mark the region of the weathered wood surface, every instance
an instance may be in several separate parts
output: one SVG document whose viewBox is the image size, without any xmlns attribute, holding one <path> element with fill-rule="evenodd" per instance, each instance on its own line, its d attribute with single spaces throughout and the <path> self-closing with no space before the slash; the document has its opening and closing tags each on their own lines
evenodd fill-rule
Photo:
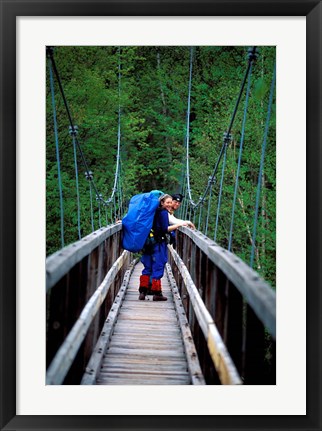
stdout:
<svg viewBox="0 0 322 431">
<path fill-rule="evenodd" d="M 178 267 L 189 295 L 195 314 L 208 345 L 208 349 L 218 374 L 221 383 L 226 385 L 237 385 L 242 384 L 242 381 L 227 349 L 210 314 L 201 298 L 199 293 L 184 263 L 175 250 L 169 246 L 168 249 Z"/>
<path fill-rule="evenodd" d="M 89 327 L 105 298 L 109 289 L 117 274 L 122 267 L 129 253 L 128 251 L 123 251 L 122 255 L 118 258 L 108 272 L 100 286 L 96 290 L 87 303 L 76 322 L 56 354 L 46 373 L 46 384 L 62 384 L 63 381 L 75 358 L 80 347 L 86 336 Z"/>
<path fill-rule="evenodd" d="M 153 302 L 152 296 L 147 296 L 145 301 L 138 301 L 138 295 L 139 277 L 142 270 L 142 264 L 137 264 L 134 270 L 127 289 L 119 305 L 117 316 L 108 316 L 106 323 L 110 325 L 110 335 L 100 360 L 96 351 L 96 359 L 91 360 L 81 384 L 91 384 L 89 374 L 97 376 L 92 380 L 92 384 L 104 385 L 179 385 L 204 384 L 204 381 L 192 339 L 190 330 L 186 328 L 182 330 L 182 319 L 178 319 L 177 308 L 182 308 L 178 304 L 178 292 L 174 292 L 176 299 L 174 299 L 171 285 L 165 275 L 162 280 L 162 286 L 163 294 L 169 298 L 167 302 Z M 106 338 L 108 329 L 106 326 L 101 335 Z M 102 349 L 102 343 L 99 338 L 97 349 Z M 187 361 L 187 354 L 195 359 Z M 94 367 L 98 367 L 97 373 Z"/>
<path fill-rule="evenodd" d="M 275 340 L 276 335 L 276 294 L 268 283 L 263 280 L 259 275 L 237 256 L 225 249 L 221 247 L 215 242 L 204 235 L 201 232 L 184 227 L 179 229 L 196 244 L 216 266 L 222 270 L 229 280 L 233 283 L 253 309 L 257 316 L 267 328 Z"/>
<path fill-rule="evenodd" d="M 103 227 L 78 241 L 63 248 L 54 253 L 46 259 L 46 289 L 49 290 L 60 279 L 66 274 L 79 262 L 86 256 L 87 256 L 105 240 L 116 233 L 121 231 L 123 225 L 119 224 L 116 224 L 105 227 Z"/>
</svg>

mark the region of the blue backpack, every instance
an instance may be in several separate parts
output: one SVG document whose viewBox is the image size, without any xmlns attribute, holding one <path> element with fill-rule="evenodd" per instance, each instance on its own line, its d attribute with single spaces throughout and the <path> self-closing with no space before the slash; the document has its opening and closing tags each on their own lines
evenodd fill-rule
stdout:
<svg viewBox="0 0 322 431">
<path fill-rule="evenodd" d="M 138 252 L 142 250 L 152 227 L 155 212 L 159 204 L 159 198 L 164 193 L 158 190 L 154 190 L 150 192 L 136 195 L 131 198 L 128 211 L 122 221 L 122 247 L 126 250 L 133 252 Z"/>
</svg>

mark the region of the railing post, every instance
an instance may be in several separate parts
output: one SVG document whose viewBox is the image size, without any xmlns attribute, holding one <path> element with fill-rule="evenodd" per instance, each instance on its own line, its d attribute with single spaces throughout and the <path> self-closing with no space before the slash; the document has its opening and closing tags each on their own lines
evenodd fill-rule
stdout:
<svg viewBox="0 0 322 431">
<path fill-rule="evenodd" d="M 227 347 L 238 370 L 241 374 L 242 358 L 243 334 L 243 298 L 239 292 L 232 284 L 228 282 L 227 289 L 227 299 L 226 322 L 226 327 L 225 342 Z"/>
<path fill-rule="evenodd" d="M 258 384 L 265 384 L 265 368 L 264 364 L 265 358 L 265 329 L 251 308 L 252 307 L 247 306 L 246 319 L 245 342 L 244 377 L 245 384 L 251 385 Z"/>
</svg>

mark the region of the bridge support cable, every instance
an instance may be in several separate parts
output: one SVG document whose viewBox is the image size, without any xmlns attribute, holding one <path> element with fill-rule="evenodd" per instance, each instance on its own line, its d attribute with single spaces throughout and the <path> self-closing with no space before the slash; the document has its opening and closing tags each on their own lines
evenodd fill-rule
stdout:
<svg viewBox="0 0 322 431">
<path fill-rule="evenodd" d="M 63 197 L 60 162 L 59 146 L 58 135 L 57 125 L 56 106 L 55 100 L 54 83 L 53 76 L 52 65 L 53 64 L 49 63 L 50 86 L 51 90 L 52 102 L 53 111 L 54 131 L 55 136 L 56 158 L 57 162 L 58 180 L 59 191 L 60 207 L 60 222 L 61 230 L 60 228 L 61 236 L 61 248 L 65 247 L 64 246 L 64 216 Z"/>
<path fill-rule="evenodd" d="M 78 131 L 78 127 L 74 125 L 74 128 L 69 127 L 69 132 L 72 137 L 73 146 L 74 158 L 75 173 L 76 187 L 77 208 L 77 217 L 78 235 L 78 239 L 81 239 L 80 215 L 80 203 L 79 188 L 78 171 L 77 156 L 77 152 L 75 138 Z"/>
<path fill-rule="evenodd" d="M 72 132 L 74 132 L 75 128 L 74 124 L 68 104 L 64 91 L 61 81 L 59 73 L 54 59 L 53 48 L 54 47 L 47 47 L 47 54 L 49 57 L 58 83 L 63 101 L 69 121 Z M 87 173 L 89 172 L 89 168 L 83 152 L 80 144 L 77 138 L 75 136 L 75 142 L 78 148 L 81 158 L 83 164 Z M 94 182 L 93 183 L 93 187 L 97 196 L 99 196 L 99 193 Z"/>
<path fill-rule="evenodd" d="M 108 206 L 105 204 L 103 204 L 104 211 L 105 213 L 105 217 L 104 226 L 108 226 L 109 224 L 108 210 Z"/>
<path fill-rule="evenodd" d="M 190 203 L 191 202 L 193 202 L 191 194 L 190 183 L 190 179 L 189 148 L 189 144 L 190 122 L 190 114 L 191 94 L 192 78 L 193 56 L 193 47 L 190 47 L 190 58 L 189 75 L 188 96 L 187 108 L 186 121 L 186 175 L 187 191 Z"/>
<path fill-rule="evenodd" d="M 54 47 L 46 47 L 46 53 L 49 60 L 48 62 L 50 71 L 51 87 L 53 89 L 54 74 L 58 84 L 70 125 L 69 129 L 73 139 L 74 154 L 76 182 L 76 188 L 78 215 L 78 237 L 81 238 L 80 215 L 80 203 L 78 179 L 77 156 L 77 149 L 79 153 L 81 161 L 85 169 L 85 175 L 90 184 L 91 219 L 92 231 L 94 231 L 93 197 L 92 192 L 93 190 L 98 202 L 99 225 L 101 228 L 101 203 L 105 205 L 114 204 L 113 212 L 111 212 L 111 223 L 117 218 L 121 218 L 123 214 L 122 199 L 121 160 L 121 48 L 119 47 L 118 83 L 118 95 L 119 99 L 118 118 L 117 145 L 116 165 L 115 172 L 114 183 L 111 196 L 108 199 L 104 200 L 96 185 L 82 149 L 81 145 L 77 137 L 78 130 L 74 123 L 68 104 L 58 70 L 54 57 Z M 64 247 L 63 232 L 61 228 L 62 244 Z M 60 193 L 61 207 L 62 214 L 62 192 Z M 115 195 L 119 201 L 117 206 Z M 54 122 L 57 121 L 55 116 Z M 56 124 L 55 129 L 58 129 Z M 119 211 L 119 216 L 116 215 Z M 60 218 L 63 219 L 63 214 Z"/>
<path fill-rule="evenodd" d="M 189 217 L 188 216 L 188 204 L 186 201 L 185 204 L 184 210 L 182 214 L 181 218 L 185 220 L 188 218 L 191 218 Z"/>
<path fill-rule="evenodd" d="M 221 205 L 223 187 L 224 179 L 224 175 L 225 171 L 226 163 L 227 148 L 231 141 L 231 135 L 227 135 L 225 132 L 224 137 L 224 143 L 223 147 L 224 149 L 224 153 L 222 167 L 222 172 L 220 186 L 219 194 L 218 199 L 216 217 L 216 222 L 215 227 L 214 240 L 216 240 L 219 221 L 219 217 Z"/>
<path fill-rule="evenodd" d="M 233 230 L 234 222 L 235 208 L 237 196 L 239 180 L 239 176 L 242 156 L 244 139 L 247 114 L 248 103 L 249 99 L 250 88 L 252 72 L 252 64 L 251 62 L 248 78 L 248 82 L 247 86 L 245 103 L 243 121 L 242 128 L 242 132 L 240 141 L 240 145 L 237 170 L 235 185 L 233 201 L 231 217 L 231 221 L 229 237 L 228 250 L 231 251 L 232 243 Z"/>
<path fill-rule="evenodd" d="M 259 203 L 261 191 L 261 185 L 264 167 L 264 162 L 266 150 L 268 133 L 270 121 L 272 105 L 275 87 L 276 71 L 276 65 L 274 64 L 273 76 L 271 83 L 267 115 L 265 128 L 264 137 L 262 145 L 262 150 L 258 180 L 255 211 L 254 218 L 253 232 L 250 264 L 252 268 L 254 263 L 254 258 L 256 243 L 257 221 L 258 219 Z"/>
<path fill-rule="evenodd" d="M 122 197 L 123 193 L 121 185 L 120 179 L 119 177 L 117 189 L 118 191 L 118 206 L 117 210 L 116 217 L 117 220 L 121 220 L 123 216 L 123 204 Z"/>
<path fill-rule="evenodd" d="M 92 183 L 93 175 L 92 171 L 87 171 L 89 172 L 85 172 L 85 176 L 89 184 L 90 200 L 90 212 L 91 220 L 92 232 L 94 232 L 94 223 L 93 210 L 93 206 L 92 187 Z"/>
<path fill-rule="evenodd" d="M 251 67 L 252 63 L 257 57 L 257 46 L 248 49 L 248 63 L 247 67 L 241 86 L 230 122 L 229 126 L 225 134 L 228 136 L 232 133 L 231 132 L 235 119 L 240 102 Z M 188 169 L 186 173 L 187 177 L 187 182 L 189 201 L 190 199 L 190 205 L 196 207 L 202 203 L 203 203 L 209 191 L 210 185 L 209 181 L 198 203 L 194 202 L 191 198 L 191 194 L 189 176 L 189 172 Z M 225 151 L 225 143 L 223 143 L 215 166 L 211 175 L 212 181 L 217 173 L 218 168 Z M 188 162 L 189 160 L 189 147 L 187 141 L 186 150 L 187 166 L 189 166 Z M 190 95 L 188 101 L 188 108 L 190 111 Z"/>
<path fill-rule="evenodd" d="M 96 197 L 97 202 L 98 206 L 99 223 L 99 228 L 101 228 L 102 227 L 101 222 L 101 206 L 102 196 L 100 193 L 99 196 Z"/>
<path fill-rule="evenodd" d="M 118 75 L 118 95 L 119 99 L 118 114 L 118 121 L 117 144 L 116 166 L 114 178 L 114 184 L 112 189 L 112 193 L 110 197 L 106 202 L 108 204 L 113 202 L 114 206 L 114 223 L 116 218 L 116 211 L 115 196 L 118 189 L 118 185 L 120 174 L 120 164 L 121 142 L 121 102 L 120 104 L 121 96 L 121 76 L 122 78 L 121 71 L 121 51 L 119 46 L 119 52 Z"/>
<path fill-rule="evenodd" d="M 203 206 L 201 204 L 199 207 L 199 211 L 198 226 L 198 230 L 200 230 L 201 223 L 202 213 Z"/>
<path fill-rule="evenodd" d="M 213 186 L 215 182 L 215 180 L 211 177 L 209 177 L 209 183 L 210 181 L 209 190 L 208 206 L 206 218 L 205 234 L 206 236 L 208 235 L 208 231 L 209 217 L 211 209 L 212 193 Z"/>
<path fill-rule="evenodd" d="M 186 220 L 187 218 L 188 208 L 189 204 L 187 199 L 184 199 L 182 204 L 179 209 L 179 218 Z M 187 191 L 186 184 L 186 180 L 185 171 L 183 174 L 183 182 L 181 190 L 181 193 L 184 197 L 186 194 L 186 189 Z"/>
</svg>

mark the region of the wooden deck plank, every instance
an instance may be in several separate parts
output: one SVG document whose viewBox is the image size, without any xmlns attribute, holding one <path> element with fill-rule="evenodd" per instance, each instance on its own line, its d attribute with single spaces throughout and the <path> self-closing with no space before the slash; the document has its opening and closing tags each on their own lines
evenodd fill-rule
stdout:
<svg viewBox="0 0 322 431">
<path fill-rule="evenodd" d="M 138 301 L 138 295 L 139 277 L 142 270 L 142 264 L 137 264 L 132 274 L 117 315 L 116 321 L 112 329 L 101 363 L 100 369 L 94 384 L 102 385 L 192 385 L 192 378 L 190 374 L 179 320 L 177 316 L 175 304 L 171 287 L 166 276 L 162 280 L 162 286 L 163 294 L 169 299 L 165 302 L 153 302 L 151 294 L 147 296 L 145 301 Z"/>
<path fill-rule="evenodd" d="M 143 355 L 135 357 L 123 356 L 114 356 L 114 363 L 112 360 L 105 365 L 106 366 L 102 365 L 102 369 L 111 365 L 116 364 L 122 365 L 122 364 L 126 365 L 135 364 L 133 365 L 142 364 L 148 366 L 158 366 L 156 365 L 165 366 L 169 366 L 173 365 L 175 367 L 182 366 L 186 367 L 186 359 L 183 357 L 179 357 L 173 360 L 173 358 L 161 357 L 147 357 Z M 113 359 L 113 354 L 111 354 L 110 359 Z"/>
<path fill-rule="evenodd" d="M 97 379 L 97 385 L 190 385 L 189 380 L 184 378 L 183 379 L 177 378 L 166 378 L 162 377 L 157 378 L 155 377 L 145 378 L 139 375 L 130 379 L 124 379 L 122 375 L 117 375 L 114 377 L 110 376 L 103 379 Z"/>
</svg>

